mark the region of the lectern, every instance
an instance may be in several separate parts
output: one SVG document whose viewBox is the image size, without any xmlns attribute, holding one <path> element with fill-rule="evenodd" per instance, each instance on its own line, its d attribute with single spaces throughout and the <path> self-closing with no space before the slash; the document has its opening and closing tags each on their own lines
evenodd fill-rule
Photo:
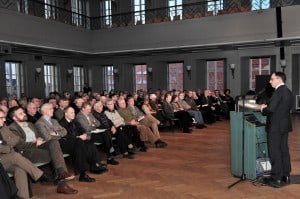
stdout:
<svg viewBox="0 0 300 199">
<path fill-rule="evenodd" d="M 267 158 L 268 156 L 267 137 L 265 129 L 266 117 L 259 112 L 236 112 L 232 111 L 230 114 L 230 127 L 231 159 L 231 171 L 232 175 L 239 177 L 243 173 L 242 169 L 243 154 L 244 156 L 244 172 L 246 179 L 255 180 L 257 177 L 257 159 L 262 158 Z M 243 140 L 243 125 L 244 127 L 244 155 L 243 152 L 242 144 Z"/>
</svg>

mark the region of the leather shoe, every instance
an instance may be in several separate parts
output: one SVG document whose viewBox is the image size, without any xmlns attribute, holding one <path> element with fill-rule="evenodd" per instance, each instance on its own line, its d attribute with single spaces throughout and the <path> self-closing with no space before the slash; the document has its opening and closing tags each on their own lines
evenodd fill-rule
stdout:
<svg viewBox="0 0 300 199">
<path fill-rule="evenodd" d="M 96 174 L 100 174 L 104 172 L 108 171 L 107 166 L 103 164 L 98 164 L 90 166 L 90 172 Z"/>
<path fill-rule="evenodd" d="M 116 165 L 118 165 L 120 163 L 113 158 L 110 159 L 107 159 L 107 164 Z"/>
<path fill-rule="evenodd" d="M 54 183 L 55 181 L 56 180 L 52 177 L 47 175 L 48 174 L 43 173 L 41 177 L 36 181 L 38 181 L 42 183 Z"/>
<path fill-rule="evenodd" d="M 191 130 L 189 129 L 183 129 L 183 133 L 191 133 Z"/>
<path fill-rule="evenodd" d="M 57 189 L 57 193 L 68 194 L 74 194 L 78 193 L 78 191 L 70 187 L 66 184 L 63 186 L 58 186 Z"/>
<path fill-rule="evenodd" d="M 96 181 L 95 178 L 92 178 L 86 174 L 82 175 L 80 175 L 79 180 L 79 181 L 84 182 L 95 182 Z"/>
<path fill-rule="evenodd" d="M 141 152 L 147 152 L 148 148 L 147 146 L 142 146 L 140 149 Z"/>
<path fill-rule="evenodd" d="M 60 180 L 71 180 L 75 178 L 75 176 L 70 174 L 70 173 L 67 172 L 63 172 L 58 174 L 57 178 L 58 182 Z"/>
<path fill-rule="evenodd" d="M 134 156 L 128 153 L 127 154 L 123 154 L 123 158 L 130 159 L 134 159 Z"/>
<path fill-rule="evenodd" d="M 291 182 L 290 176 L 283 176 L 282 178 L 282 182 L 284 182 L 286 184 L 290 184 Z"/>
<path fill-rule="evenodd" d="M 165 146 L 165 144 L 163 142 L 159 141 L 158 140 L 155 144 L 155 147 L 158 148 L 164 148 Z"/>
<path fill-rule="evenodd" d="M 279 188 L 283 186 L 283 184 L 281 180 L 277 180 L 272 178 L 267 182 L 267 186 L 268 185 L 274 188 Z"/>
</svg>

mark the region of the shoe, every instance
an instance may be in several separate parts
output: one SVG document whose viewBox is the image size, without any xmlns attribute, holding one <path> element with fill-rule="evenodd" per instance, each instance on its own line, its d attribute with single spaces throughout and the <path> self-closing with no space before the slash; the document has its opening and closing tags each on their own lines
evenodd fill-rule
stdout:
<svg viewBox="0 0 300 199">
<path fill-rule="evenodd" d="M 85 174 L 81 176 L 80 174 L 79 181 L 82 182 L 95 182 L 96 181 L 95 178 L 92 178 L 86 174 Z"/>
<path fill-rule="evenodd" d="M 48 176 L 47 174 L 43 173 L 41 177 L 36 181 L 38 181 L 42 183 L 54 183 L 55 182 L 55 178 L 51 177 L 53 176 Z"/>
<path fill-rule="evenodd" d="M 95 165 L 91 165 L 90 168 L 90 172 L 96 174 L 100 174 L 104 172 L 108 171 L 107 166 L 103 164 L 93 164 Z"/>
<path fill-rule="evenodd" d="M 147 152 L 148 148 L 147 146 L 142 146 L 144 147 L 140 147 L 140 151 L 143 152 Z"/>
<path fill-rule="evenodd" d="M 134 159 L 134 156 L 128 153 L 127 154 L 123 154 L 123 158 L 130 159 Z"/>
<path fill-rule="evenodd" d="M 159 140 L 157 142 L 156 140 L 155 147 L 158 148 L 164 148 L 166 145 L 162 142 Z"/>
<path fill-rule="evenodd" d="M 135 153 L 135 149 L 131 148 L 133 149 L 129 149 L 128 152 L 130 155 L 134 155 Z"/>
<path fill-rule="evenodd" d="M 58 181 L 63 180 L 71 180 L 75 178 L 75 176 L 70 174 L 71 173 L 65 172 L 61 172 L 63 173 L 58 174 L 57 179 Z"/>
<path fill-rule="evenodd" d="M 107 159 L 107 164 L 116 165 L 118 165 L 120 163 L 113 158 L 110 159 Z"/>
<path fill-rule="evenodd" d="M 183 133 L 191 133 L 191 130 L 189 129 L 183 129 Z"/>
<path fill-rule="evenodd" d="M 269 180 L 268 179 L 267 185 L 272 187 L 275 188 L 279 188 L 283 186 L 283 184 L 281 180 L 276 180 L 272 178 Z"/>
<path fill-rule="evenodd" d="M 202 129 L 205 128 L 201 125 L 196 125 L 196 128 L 198 129 Z"/>
<path fill-rule="evenodd" d="M 66 184 L 62 185 L 64 186 L 58 186 L 57 189 L 57 193 L 68 194 L 77 194 L 78 192 L 78 191 L 70 187 Z"/>
<path fill-rule="evenodd" d="M 286 184 L 290 184 L 291 182 L 290 176 L 283 176 L 282 178 L 282 182 Z"/>
</svg>

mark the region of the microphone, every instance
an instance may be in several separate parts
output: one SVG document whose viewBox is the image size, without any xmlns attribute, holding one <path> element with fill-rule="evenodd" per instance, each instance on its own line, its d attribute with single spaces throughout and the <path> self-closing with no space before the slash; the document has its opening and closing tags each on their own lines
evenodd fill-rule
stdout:
<svg viewBox="0 0 300 199">
<path fill-rule="evenodd" d="M 266 91 L 266 88 L 261 89 L 256 95 L 254 95 L 253 99 L 255 99 L 261 95 Z"/>
</svg>

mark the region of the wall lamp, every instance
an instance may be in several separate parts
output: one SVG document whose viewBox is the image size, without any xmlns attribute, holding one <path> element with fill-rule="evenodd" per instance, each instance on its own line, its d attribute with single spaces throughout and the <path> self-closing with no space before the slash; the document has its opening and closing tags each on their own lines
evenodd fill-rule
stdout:
<svg viewBox="0 0 300 199">
<path fill-rule="evenodd" d="M 119 72 L 117 68 L 114 68 L 113 71 L 114 76 L 117 81 L 119 80 L 119 73 L 117 72 Z"/>
<path fill-rule="evenodd" d="M 153 68 L 152 67 L 148 67 L 147 70 L 149 78 L 152 80 L 152 72 Z"/>
<path fill-rule="evenodd" d="M 67 69 L 67 80 L 72 77 L 73 71 L 73 69 Z"/>
<path fill-rule="evenodd" d="M 35 82 L 37 82 L 37 80 L 39 77 L 41 73 L 42 69 L 43 68 L 37 67 L 39 68 L 35 68 Z"/>
<path fill-rule="evenodd" d="M 285 59 L 281 59 L 283 60 L 280 60 L 280 65 L 282 69 L 283 73 L 285 71 L 286 65 L 287 64 Z"/>
<path fill-rule="evenodd" d="M 191 68 L 192 66 L 191 65 L 187 65 L 186 68 L 187 74 L 190 80 L 191 80 Z"/>
<path fill-rule="evenodd" d="M 235 72 L 235 64 L 230 64 L 229 67 L 231 71 L 232 75 L 233 80 L 234 78 L 235 74 L 234 76 Z"/>
</svg>

